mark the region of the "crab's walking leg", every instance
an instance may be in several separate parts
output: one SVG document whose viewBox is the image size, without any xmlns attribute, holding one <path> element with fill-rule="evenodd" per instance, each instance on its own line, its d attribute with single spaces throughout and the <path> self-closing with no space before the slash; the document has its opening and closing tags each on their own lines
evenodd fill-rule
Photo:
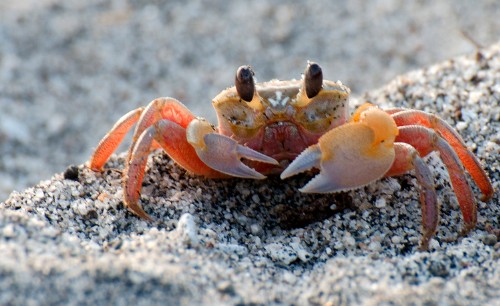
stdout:
<svg viewBox="0 0 500 306">
<path fill-rule="evenodd" d="M 137 124 L 134 134 L 127 159 L 128 163 L 132 157 L 132 152 L 144 131 L 162 120 L 167 120 L 172 123 L 170 131 L 167 127 L 168 123 L 164 123 L 158 126 L 165 138 L 155 137 L 158 141 L 153 140 L 148 144 L 147 148 L 143 147 L 142 150 L 150 151 L 162 146 L 173 159 L 184 168 L 196 174 L 204 175 L 210 177 L 214 177 L 214 171 L 206 167 L 200 167 L 201 162 L 197 157 L 195 151 L 191 149 L 189 144 L 186 139 L 186 127 L 195 117 L 182 103 L 172 98 L 159 98 L 154 100 L 145 108 L 139 108 L 128 113 L 122 117 L 100 142 L 90 160 L 90 168 L 95 171 L 101 171 L 103 166 L 122 141 L 124 137 L 136 122 Z"/>
<path fill-rule="evenodd" d="M 132 151 L 129 158 L 132 161 L 129 163 L 123 178 L 124 194 L 124 200 L 125 204 L 133 213 L 142 218 L 149 221 L 153 220 L 142 208 L 138 203 L 147 161 L 150 152 L 150 148 L 153 141 L 153 134 L 154 130 L 147 129 L 136 142 L 136 145 Z"/>
<path fill-rule="evenodd" d="M 248 148 L 238 144 L 233 140 L 225 136 L 217 134 L 211 125 L 201 118 L 195 118 L 189 110 L 177 100 L 171 99 L 157 99 L 148 105 L 144 110 L 139 120 L 133 137 L 133 141 L 128 159 L 128 166 L 124 180 L 125 202 L 132 211 L 145 219 L 150 219 L 138 204 L 147 158 L 152 147 L 156 144 L 162 147 L 169 156 L 182 167 L 192 173 L 213 178 L 227 177 L 227 174 L 237 176 L 251 178 L 263 178 L 263 175 L 246 166 L 240 161 L 242 157 L 263 162 L 277 164 L 275 160 Z"/>
<path fill-rule="evenodd" d="M 226 177 L 226 175 L 217 170 L 211 165 L 207 165 L 204 159 L 199 157 L 198 149 L 189 142 L 191 140 L 190 132 L 184 127 L 167 119 L 163 119 L 146 128 L 141 134 L 135 143 L 133 150 L 130 152 L 129 163 L 124 180 L 124 191 L 125 202 L 129 209 L 139 216 L 147 220 L 151 220 L 138 203 L 147 161 L 149 154 L 151 145 L 155 142 L 159 144 L 166 152 L 169 156 L 187 170 L 194 173 L 208 177 L 217 178 Z M 242 157 L 249 158 L 253 157 L 261 161 L 275 161 L 268 157 L 245 147 L 238 145 L 232 140 L 228 138 L 230 143 L 229 145 L 224 143 L 215 145 L 211 144 L 208 140 L 218 134 L 207 133 L 203 134 L 201 130 L 197 130 L 204 138 L 206 143 L 209 160 L 217 160 L 223 165 L 219 167 L 224 169 L 229 167 L 233 171 L 243 171 L 242 175 L 252 176 L 254 178 L 260 178 L 261 174 L 246 166 L 238 159 Z M 238 158 L 226 158 L 233 150 L 238 154 Z M 214 132 L 212 128 L 207 122 L 208 131 Z M 198 122 L 202 119 L 196 119 L 192 121 Z M 220 138 L 224 140 L 227 138 Z"/>
<path fill-rule="evenodd" d="M 403 126 L 398 128 L 400 132 L 396 139 L 397 142 L 402 142 L 410 144 L 419 152 L 421 156 L 425 156 L 433 151 L 439 151 L 441 159 L 447 168 L 451 182 L 463 215 L 465 225 L 461 234 L 465 234 L 475 227 L 477 220 L 476 203 L 471 189 L 468 183 L 459 158 L 451 145 L 437 134 L 434 130 L 421 126 L 412 125 L 414 126 Z"/>
<path fill-rule="evenodd" d="M 182 167 L 193 173 L 210 177 L 223 177 L 223 174 L 209 167 L 199 159 L 194 149 L 187 140 L 186 135 L 186 128 L 195 117 L 184 105 L 175 99 L 167 98 L 161 98 L 153 101 L 144 109 L 135 130 L 130 151 L 127 160 L 128 165 L 124 179 L 124 193 L 125 203 L 129 209 L 142 218 L 152 220 L 143 210 L 138 202 L 148 156 L 152 146 L 158 145 L 162 147 L 170 157 Z"/>
<path fill-rule="evenodd" d="M 148 155 L 152 149 L 157 148 L 161 145 L 175 161 L 188 170 L 198 174 L 209 176 L 223 176 L 215 171 L 204 165 L 197 156 L 195 151 L 187 141 L 185 128 L 195 117 L 183 104 L 173 98 L 159 98 L 154 100 L 145 108 L 139 108 L 124 115 L 99 144 L 90 161 L 90 168 L 95 171 L 100 171 L 109 157 L 116 149 L 128 131 L 137 123 L 127 159 L 127 165 L 124 176 L 125 204 L 136 214 L 145 219 L 151 220 L 139 205 L 138 201 Z"/>
<path fill-rule="evenodd" d="M 89 167 L 94 171 L 101 171 L 103 166 L 122 141 L 127 133 L 138 120 L 144 108 L 137 108 L 121 117 L 117 123 L 113 127 L 104 137 L 100 142 L 96 148 L 91 158 Z"/>
<path fill-rule="evenodd" d="M 449 143 L 458 156 L 466 170 L 468 171 L 484 196 L 480 197 L 482 201 L 487 201 L 493 197 L 493 187 L 487 175 L 476 158 L 467 148 L 464 142 L 458 133 L 445 121 L 434 115 L 426 113 L 422 111 L 414 110 L 405 110 L 403 111 L 395 112 L 392 116 L 398 126 L 417 125 L 425 126 L 434 130 Z"/>
<path fill-rule="evenodd" d="M 434 187 L 432 175 L 428 167 L 420 156 L 416 149 L 409 144 L 395 142 L 394 146 L 396 157 L 391 168 L 386 174 L 386 176 L 395 176 L 403 174 L 414 169 L 417 180 L 420 186 L 420 199 L 422 214 L 423 235 L 420 247 L 421 250 L 428 250 L 429 242 L 436 232 L 439 219 L 439 209 L 436 192 Z"/>
<path fill-rule="evenodd" d="M 125 136 L 136 122 L 137 124 L 129 151 L 128 160 L 130 160 L 130 154 L 143 131 L 156 122 L 162 119 L 168 119 L 184 127 L 186 127 L 195 117 L 182 103 L 175 99 L 171 98 L 158 98 L 149 103 L 147 107 L 143 108 L 138 108 L 122 116 L 109 132 L 105 135 L 96 148 L 91 158 L 89 167 L 95 171 L 101 171 L 103 166 L 122 141 Z M 153 142 L 151 148 L 156 148 L 157 144 Z"/>
<path fill-rule="evenodd" d="M 207 177 L 223 177 L 223 174 L 209 167 L 197 157 L 195 150 L 186 140 L 186 129 L 178 124 L 167 119 L 163 119 L 155 123 L 144 130 L 137 140 L 133 149 L 130 153 L 129 162 L 124 179 L 124 191 L 125 203 L 129 209 L 139 216 L 145 219 L 151 220 L 138 203 L 147 161 L 150 152 L 150 148 L 154 142 L 158 143 L 166 152 L 169 156 L 187 170 L 193 173 L 201 174 Z"/>
</svg>

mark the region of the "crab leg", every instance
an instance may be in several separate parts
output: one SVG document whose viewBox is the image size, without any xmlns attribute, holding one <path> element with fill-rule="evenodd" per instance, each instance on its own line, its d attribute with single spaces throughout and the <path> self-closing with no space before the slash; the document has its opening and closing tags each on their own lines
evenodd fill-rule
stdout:
<svg viewBox="0 0 500 306">
<path fill-rule="evenodd" d="M 461 162 L 472 177 L 484 196 L 480 197 L 482 201 L 486 201 L 492 198 L 493 194 L 493 188 L 489 179 L 479 162 L 469 150 L 460 136 L 447 122 L 437 116 L 416 110 L 405 110 L 403 111 L 395 111 L 392 116 L 398 126 L 417 125 L 425 126 L 434 130 L 449 143 L 458 156 Z"/>
<path fill-rule="evenodd" d="M 405 126 L 399 127 L 400 134 L 397 136 L 396 141 L 406 143 L 412 146 L 419 152 L 421 156 L 425 156 L 432 151 L 439 151 L 441 159 L 447 168 L 451 182 L 463 215 L 465 225 L 462 234 L 465 234 L 475 227 L 477 220 L 476 203 L 471 189 L 468 183 L 459 158 L 453 147 L 433 130 L 422 126 L 412 125 L 414 126 Z M 396 173 L 398 169 L 392 169 Z M 393 175 L 389 171 L 388 175 Z"/>
<path fill-rule="evenodd" d="M 186 127 L 195 117 L 183 104 L 173 98 L 161 98 L 153 100 L 146 108 L 139 108 L 124 115 L 98 145 L 90 161 L 90 168 L 95 171 L 100 171 L 107 160 L 118 146 L 132 126 L 137 123 L 132 142 L 127 159 L 127 166 L 124 177 L 125 205 L 133 212 L 144 219 L 151 220 L 149 216 L 144 212 L 138 203 L 143 178 L 148 155 L 152 149 L 162 146 L 165 150 L 176 162 L 189 171 L 210 177 L 222 177 L 222 174 L 206 166 L 197 156 L 195 151 L 186 139 Z"/>
<path fill-rule="evenodd" d="M 420 199 L 422 214 L 423 235 L 420 247 L 421 250 L 428 250 L 429 242 L 436 232 L 439 219 L 439 210 L 436 192 L 434 186 L 432 175 L 428 167 L 420 156 L 416 149 L 409 144 L 396 142 L 394 146 L 396 157 L 392 166 L 385 176 L 394 176 L 403 174 L 414 169 L 417 180 L 420 186 Z"/>
<path fill-rule="evenodd" d="M 129 158 L 131 161 L 128 165 L 123 178 L 124 194 L 124 202 L 128 209 L 138 216 L 148 221 L 152 221 L 152 219 L 142 208 L 138 202 L 139 200 L 146 165 L 153 139 L 154 128 L 151 127 L 142 134 L 137 141 L 131 153 L 130 151 Z"/>
<path fill-rule="evenodd" d="M 138 123 L 135 129 L 129 153 L 128 160 L 130 160 L 130 153 L 133 149 L 137 140 L 145 129 L 162 119 L 168 119 L 184 127 L 186 127 L 195 117 L 182 103 L 172 98 L 158 98 L 149 103 L 146 108 L 138 108 L 121 117 L 109 132 L 105 135 L 96 148 L 90 160 L 90 168 L 95 171 L 101 171 L 103 166 L 122 141 L 125 136 L 133 126 L 134 124 Z M 153 143 L 151 148 L 156 148 L 157 144 Z"/>
<path fill-rule="evenodd" d="M 172 121 L 163 119 L 146 128 L 137 139 L 129 157 L 129 163 L 124 180 L 124 191 L 125 203 L 129 209 L 137 215 L 147 220 L 152 220 L 138 203 L 147 161 L 152 144 L 156 142 L 164 149 L 169 156 L 184 168 L 191 172 L 213 178 L 226 177 L 225 173 L 235 176 L 258 178 L 265 176 L 244 165 L 238 158 L 244 157 L 264 162 L 274 163 L 273 159 L 238 144 L 233 140 L 224 136 L 211 133 L 203 134 L 206 151 L 187 141 L 192 140 L 192 131 Z M 193 123 L 204 122 L 209 131 L 214 132 L 208 122 L 196 118 Z M 226 172 L 219 171 L 214 164 Z M 204 133 L 198 129 L 197 133 Z M 189 123 L 188 127 L 193 126 Z M 205 160 L 209 160 L 208 164 Z"/>
<path fill-rule="evenodd" d="M 186 140 L 186 129 L 178 124 L 167 119 L 163 119 L 150 126 L 142 132 L 129 156 L 129 162 L 124 179 L 124 193 L 125 203 L 129 209 L 137 215 L 147 220 L 151 220 L 138 203 L 147 161 L 151 147 L 155 142 L 161 146 L 170 157 L 185 169 L 191 172 L 213 178 L 219 178 L 225 175 L 211 168 L 198 158 L 194 149 Z"/>
<path fill-rule="evenodd" d="M 147 220 L 151 220 L 138 203 L 143 179 L 148 156 L 152 149 L 162 147 L 170 157 L 182 167 L 193 173 L 213 178 L 226 177 L 226 174 L 242 177 L 262 179 L 263 175 L 241 163 L 240 158 L 244 158 L 272 164 L 279 164 L 274 159 L 238 144 L 233 140 L 225 136 L 218 135 L 211 125 L 201 119 L 197 119 L 181 102 L 171 98 L 161 98 L 153 100 L 145 109 L 139 108 L 123 116 L 110 132 L 105 136 L 96 149 L 91 159 L 90 164 L 91 170 L 100 171 L 108 158 L 116 149 L 132 126 L 137 123 L 127 159 L 127 166 L 124 177 L 125 203 L 130 210 L 139 216 Z M 205 122 L 202 129 L 198 129 L 199 122 Z"/>
<path fill-rule="evenodd" d="M 89 167 L 94 171 L 102 171 L 103 166 L 109 158 L 111 154 L 115 151 L 127 133 L 138 120 L 144 108 L 137 108 L 121 117 L 118 121 L 113 127 L 105 136 L 100 142 L 94 152 L 91 158 Z"/>
</svg>

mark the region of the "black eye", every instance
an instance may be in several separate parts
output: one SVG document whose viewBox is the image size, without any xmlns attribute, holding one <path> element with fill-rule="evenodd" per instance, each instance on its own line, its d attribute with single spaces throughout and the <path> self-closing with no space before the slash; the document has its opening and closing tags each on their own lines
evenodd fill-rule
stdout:
<svg viewBox="0 0 500 306">
<path fill-rule="evenodd" d="M 323 76 L 321 67 L 316 63 L 309 61 L 304 73 L 304 85 L 306 93 L 308 98 L 313 98 L 321 91 L 323 82 Z"/>
<path fill-rule="evenodd" d="M 255 89 L 254 78 L 253 79 L 254 73 L 250 66 L 242 66 L 237 69 L 235 80 L 235 86 L 238 94 L 243 101 L 250 102 L 253 98 Z"/>
</svg>

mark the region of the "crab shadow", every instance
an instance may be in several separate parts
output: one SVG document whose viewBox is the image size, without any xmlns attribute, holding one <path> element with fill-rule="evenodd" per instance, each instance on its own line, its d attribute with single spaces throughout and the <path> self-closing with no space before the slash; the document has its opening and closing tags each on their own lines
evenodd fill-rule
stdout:
<svg viewBox="0 0 500 306">
<path fill-rule="evenodd" d="M 311 224 L 325 220 L 347 209 L 354 209 L 351 196 L 347 193 L 325 194 L 305 194 L 298 190 L 317 174 L 310 172 L 283 181 L 277 176 L 271 176 L 263 180 L 253 180 L 236 178 L 222 179 L 209 179 L 193 175 L 173 164 L 164 160 L 169 158 L 164 155 L 161 160 L 155 159 L 152 169 L 159 172 L 162 181 L 175 182 L 176 188 L 171 205 L 178 215 L 187 212 L 193 212 L 203 223 L 219 223 L 223 220 L 230 223 L 232 227 L 240 227 L 244 231 L 251 231 L 251 224 L 259 224 L 261 228 L 273 230 L 277 227 L 286 230 L 305 227 Z M 143 186 L 152 190 L 151 197 L 160 197 L 173 192 L 171 188 L 152 180 L 147 172 Z M 173 215 L 167 215 L 164 209 L 143 202 L 144 209 L 158 220 L 165 220 L 178 217 Z"/>
</svg>

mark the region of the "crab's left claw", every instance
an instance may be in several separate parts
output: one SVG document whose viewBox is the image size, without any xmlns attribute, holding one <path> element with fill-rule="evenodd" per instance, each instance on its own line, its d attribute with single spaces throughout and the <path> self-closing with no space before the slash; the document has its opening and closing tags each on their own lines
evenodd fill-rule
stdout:
<svg viewBox="0 0 500 306">
<path fill-rule="evenodd" d="M 211 125 L 205 120 L 199 118 L 192 121 L 188 126 L 186 135 L 188 141 L 194 148 L 199 158 L 209 167 L 220 172 L 236 177 L 256 179 L 264 179 L 265 176 L 241 162 L 241 158 L 270 164 L 279 165 L 276 160 L 254 150 L 239 144 L 234 140 L 226 136 L 216 133 Z"/>
<path fill-rule="evenodd" d="M 344 191 L 360 187 L 381 178 L 390 169 L 395 158 L 394 140 L 398 132 L 397 126 L 390 116 L 380 109 L 373 107 L 365 108 L 353 116 L 353 121 L 330 131 L 321 137 L 316 145 L 312 145 L 300 154 L 285 170 L 281 175 L 283 179 L 312 168 L 320 168 L 320 173 L 301 189 L 302 192 L 315 193 L 326 193 Z"/>
</svg>

